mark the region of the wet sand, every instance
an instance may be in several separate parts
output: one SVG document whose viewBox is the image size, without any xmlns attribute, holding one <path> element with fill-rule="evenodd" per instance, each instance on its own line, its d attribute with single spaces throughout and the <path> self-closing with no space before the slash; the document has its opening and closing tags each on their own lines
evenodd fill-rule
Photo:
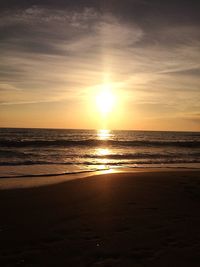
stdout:
<svg viewBox="0 0 200 267">
<path fill-rule="evenodd" d="M 0 210 L 1 214 L 0 225 L 0 266 L 88 266 L 120 266 L 124 267 L 129 266 L 200 266 L 200 171 L 155 171 L 151 172 L 119 173 L 93 176 L 87 178 L 74 180 L 59 184 L 33 188 L 6 190 L 0 190 Z"/>
</svg>

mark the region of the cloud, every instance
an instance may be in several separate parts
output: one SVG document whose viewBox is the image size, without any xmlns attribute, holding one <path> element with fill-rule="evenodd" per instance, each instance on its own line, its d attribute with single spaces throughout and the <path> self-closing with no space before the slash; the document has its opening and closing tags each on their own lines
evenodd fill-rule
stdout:
<svg viewBox="0 0 200 267">
<path fill-rule="evenodd" d="M 99 14 L 93 9 L 85 9 L 81 12 L 71 12 L 60 10 L 53 11 L 48 9 L 34 7 L 24 10 L 19 10 L 15 13 L 6 13 L 2 16 L 1 25 L 1 42 L 0 49 L 3 55 L 0 67 L 0 75 L 4 81 L 19 90 L 30 91 L 37 93 L 39 90 L 44 91 L 49 90 L 49 97 L 57 93 L 59 98 L 64 90 L 69 93 L 78 89 L 85 86 L 90 86 L 99 75 L 101 75 L 102 67 L 96 64 L 102 60 L 102 54 L 104 49 L 115 49 L 124 48 L 138 41 L 143 35 L 142 30 L 136 25 L 131 27 L 122 23 L 110 14 L 103 16 Z M 2 33 L 7 26 L 8 34 L 4 37 Z M 37 98 L 41 97 L 41 92 Z M 79 79 L 83 80 L 78 83 Z"/>
<path fill-rule="evenodd" d="M 40 101 L 24 101 L 10 102 L 5 102 L 1 101 L 0 104 L 1 105 L 23 105 L 36 104 L 50 102 L 52 101 L 48 101 L 42 100 Z"/>
<path fill-rule="evenodd" d="M 1 55 L 0 72 L 1 82 L 0 89 L 1 105 L 31 104 L 47 102 L 72 101 L 87 98 L 89 93 L 102 83 L 104 75 L 109 74 L 114 88 L 122 91 L 129 99 L 127 109 L 135 108 L 140 113 L 151 114 L 152 118 L 155 114 L 174 114 L 179 117 L 183 114 L 192 114 L 199 111 L 199 80 L 200 58 L 199 49 L 200 39 L 198 27 L 194 25 L 176 24 L 177 25 L 156 24 L 156 19 L 152 21 L 150 27 L 137 16 L 130 17 L 120 16 L 116 13 L 102 12 L 95 8 L 69 9 L 62 9 L 37 6 L 3 12 L 0 21 L 0 51 Z M 150 6 L 145 2 L 139 4 Z"/>
<path fill-rule="evenodd" d="M 179 118 L 181 119 L 186 123 L 192 123 L 198 127 L 200 127 L 200 113 L 187 113 L 183 115 Z"/>
<path fill-rule="evenodd" d="M 109 47 L 110 46 L 113 48 L 117 47 L 118 48 L 123 48 L 123 46 L 127 47 L 132 45 L 139 41 L 143 38 L 143 34 L 144 34 L 141 28 L 136 25 L 130 25 L 122 23 L 121 23 L 114 18 L 109 16 L 106 16 L 97 26 L 97 31 L 101 39 L 102 44 Z"/>
<path fill-rule="evenodd" d="M 1 83 L 0 84 L 0 91 L 17 91 L 20 89 L 18 88 L 17 88 L 11 84 Z"/>
</svg>

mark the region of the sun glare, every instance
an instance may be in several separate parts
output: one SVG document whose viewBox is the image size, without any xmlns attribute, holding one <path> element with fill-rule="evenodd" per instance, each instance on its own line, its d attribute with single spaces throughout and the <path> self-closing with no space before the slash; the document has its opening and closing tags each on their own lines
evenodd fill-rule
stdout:
<svg viewBox="0 0 200 267">
<path fill-rule="evenodd" d="M 106 114 L 110 112 L 112 110 L 115 103 L 115 97 L 112 92 L 109 85 L 105 85 L 101 88 L 103 89 L 97 94 L 96 99 L 96 104 L 98 109 L 102 114 Z"/>
<path fill-rule="evenodd" d="M 109 155 L 110 151 L 108 148 L 97 148 L 96 150 L 96 154 L 100 156 L 105 156 Z"/>
<path fill-rule="evenodd" d="M 97 135 L 100 140 L 107 140 L 110 136 L 111 138 L 111 135 L 110 130 L 106 129 L 101 129 L 97 131 Z"/>
</svg>

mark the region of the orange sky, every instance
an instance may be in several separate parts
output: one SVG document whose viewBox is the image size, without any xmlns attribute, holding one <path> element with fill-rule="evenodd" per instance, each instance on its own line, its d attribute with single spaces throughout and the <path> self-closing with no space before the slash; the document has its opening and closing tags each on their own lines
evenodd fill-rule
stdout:
<svg viewBox="0 0 200 267">
<path fill-rule="evenodd" d="M 129 21 L 117 14 L 110 12 L 101 13 L 93 7 L 76 10 L 57 8 L 53 10 L 47 7 L 32 6 L 28 8 L 11 9 L 1 13 L 0 33 L 9 26 L 8 36 L 2 37 L 0 49 L 1 55 L 0 70 L 1 74 L 0 89 L 0 127 L 78 128 L 93 129 L 101 128 L 118 129 L 200 131 L 200 115 L 199 64 L 200 60 L 199 45 L 198 24 L 185 22 L 165 25 L 160 18 L 151 17 L 152 26 L 145 25 L 138 20 L 130 18 Z M 96 101 L 96 96 L 107 87 L 112 91 L 115 102 L 107 113 L 103 115 Z"/>
</svg>

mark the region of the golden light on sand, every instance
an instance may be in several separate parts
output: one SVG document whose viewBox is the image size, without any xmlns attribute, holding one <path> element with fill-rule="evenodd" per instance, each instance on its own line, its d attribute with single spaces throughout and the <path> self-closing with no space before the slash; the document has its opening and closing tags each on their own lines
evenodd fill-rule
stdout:
<svg viewBox="0 0 200 267">
<path fill-rule="evenodd" d="M 105 115 L 112 111 L 113 108 L 115 103 L 116 98 L 111 89 L 111 85 L 109 84 L 104 84 L 102 87 L 102 89 L 100 91 L 96 96 L 96 104 L 98 109 L 101 113 Z"/>
</svg>

